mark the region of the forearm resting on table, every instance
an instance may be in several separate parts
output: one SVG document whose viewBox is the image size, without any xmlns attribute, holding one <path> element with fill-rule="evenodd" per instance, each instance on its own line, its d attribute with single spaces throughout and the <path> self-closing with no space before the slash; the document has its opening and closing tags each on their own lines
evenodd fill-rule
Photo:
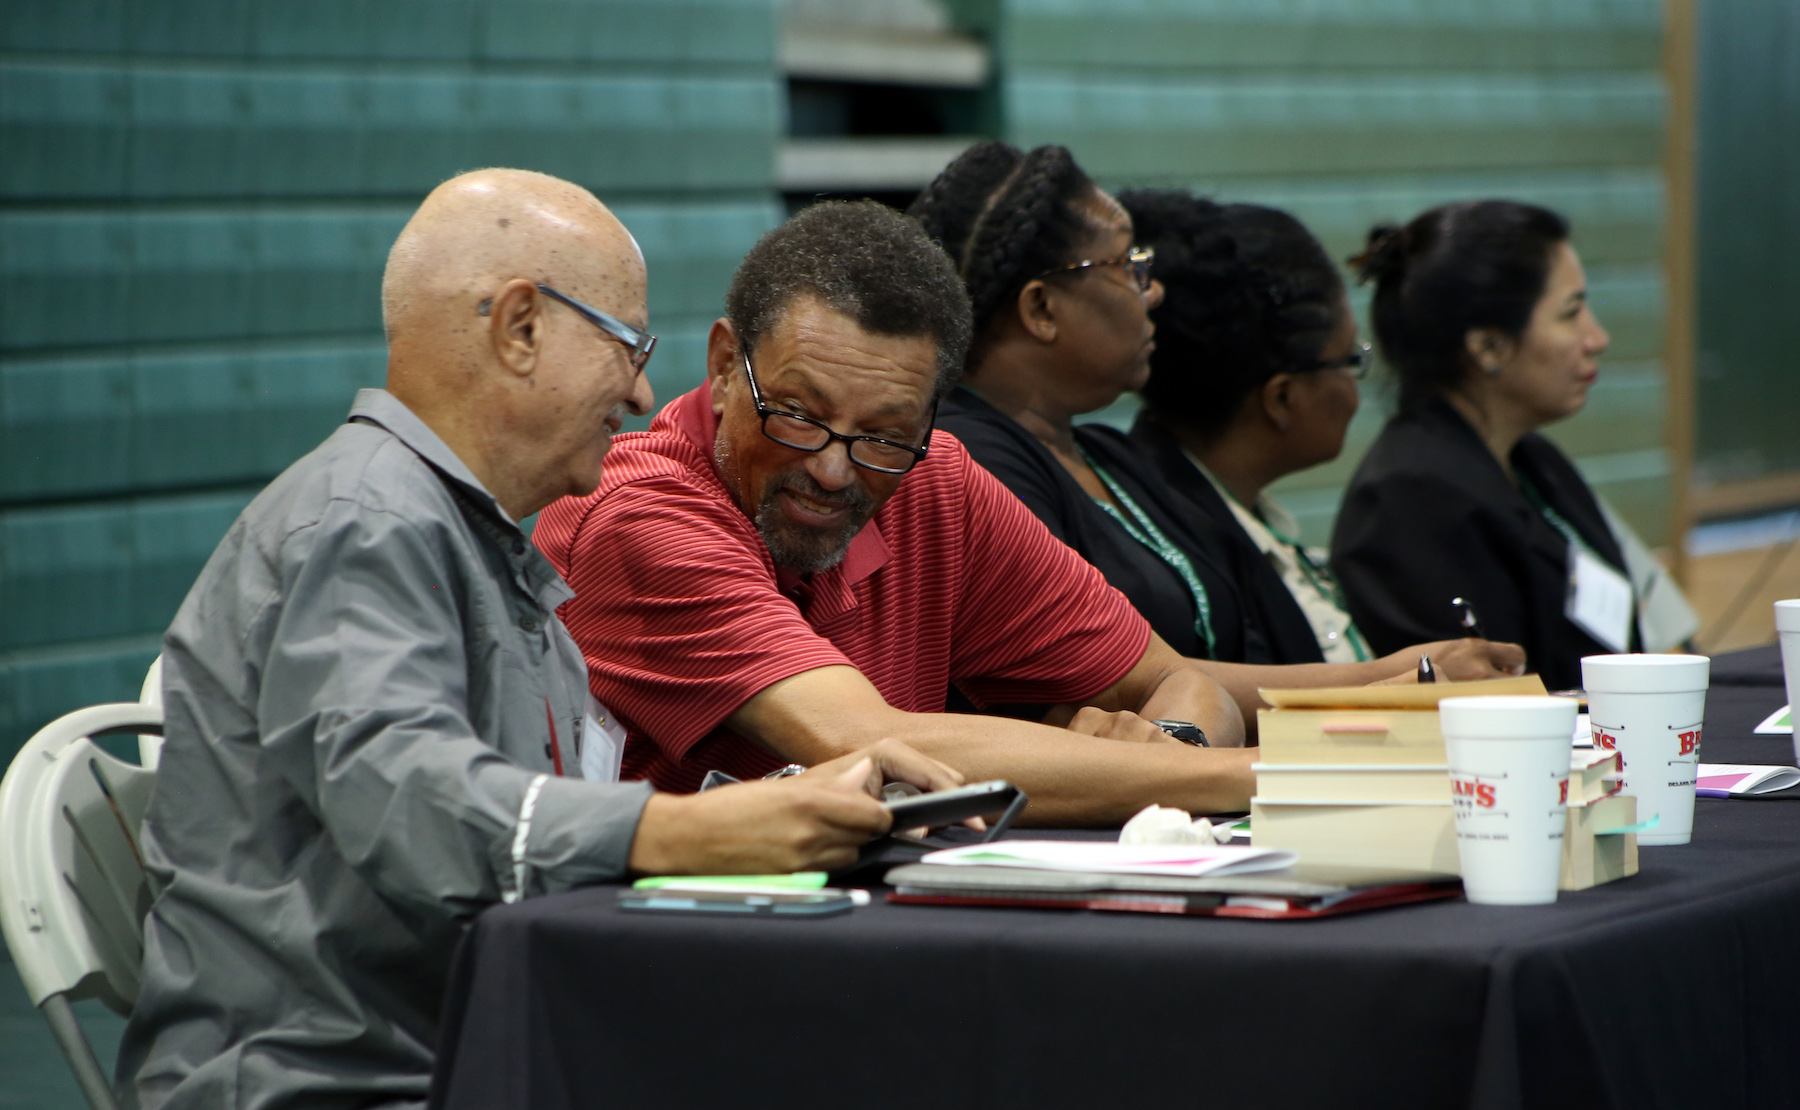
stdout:
<svg viewBox="0 0 1800 1110">
<path fill-rule="evenodd" d="M 1452 682 L 1500 678 L 1523 672 L 1524 652 L 1515 645 L 1470 638 L 1415 645 L 1371 661 L 1355 663 L 1318 663 L 1275 665 L 1256 665 L 1197 660 L 1193 663 L 1228 691 L 1243 712 L 1250 734 L 1254 735 L 1256 710 L 1266 707 L 1258 689 L 1298 689 L 1334 686 L 1358 686 L 1415 676 L 1420 655 L 1431 655 L 1441 677 Z"/>
<path fill-rule="evenodd" d="M 1256 753 L 1243 749 L 1200 749 L 1177 743 L 1143 744 L 1100 739 L 1033 722 L 990 716 L 909 713 L 889 706 L 865 677 L 850 667 L 827 667 L 792 676 L 765 689 L 727 720 L 728 727 L 790 760 L 810 766 L 851 752 L 883 738 L 897 739 L 956 769 L 969 782 L 1006 778 L 1032 798 L 1023 820 L 1036 825 L 1117 825 L 1150 803 L 1175 806 L 1199 813 L 1244 810 L 1254 780 L 1249 767 Z"/>
</svg>

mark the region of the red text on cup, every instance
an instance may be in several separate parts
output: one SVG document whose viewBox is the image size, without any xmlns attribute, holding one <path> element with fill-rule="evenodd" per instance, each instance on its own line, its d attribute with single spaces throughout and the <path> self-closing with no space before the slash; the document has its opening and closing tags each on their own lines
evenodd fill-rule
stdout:
<svg viewBox="0 0 1800 1110">
<path fill-rule="evenodd" d="M 1476 805 L 1490 809 L 1495 803 L 1495 786 L 1472 779 L 1452 778 L 1453 795 L 1460 798 L 1467 798 Z"/>
</svg>

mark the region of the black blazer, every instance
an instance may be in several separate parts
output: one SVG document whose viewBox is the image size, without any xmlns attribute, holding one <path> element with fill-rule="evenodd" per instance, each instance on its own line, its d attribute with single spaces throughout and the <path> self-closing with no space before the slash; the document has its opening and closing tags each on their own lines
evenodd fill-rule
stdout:
<svg viewBox="0 0 1800 1110">
<path fill-rule="evenodd" d="M 1205 658 L 1204 646 L 1195 629 L 1195 604 L 1181 577 L 1160 558 L 1136 541 L 1088 495 L 1076 480 L 1030 432 L 968 389 L 958 388 L 940 404 L 936 425 L 961 440 L 974 459 L 1014 493 L 1055 535 L 1103 573 L 1178 653 Z M 1208 596 L 1216 645 L 1214 658 L 1224 661 L 1270 663 L 1266 641 L 1245 623 L 1244 605 L 1236 590 L 1234 568 L 1217 566 L 1211 552 L 1229 549 L 1180 497 L 1168 489 L 1126 436 L 1111 428 L 1090 424 L 1076 427 L 1075 438 L 1095 462 L 1106 469 L 1193 564 Z"/>
<path fill-rule="evenodd" d="M 1231 550 L 1216 553 L 1219 561 L 1243 568 L 1243 574 L 1236 583 L 1253 623 L 1269 646 L 1274 664 L 1323 663 L 1324 657 L 1312 626 L 1275 567 L 1240 524 L 1236 515 L 1215 487 L 1190 461 L 1173 435 L 1142 412 L 1131 429 L 1131 438 L 1165 482 L 1217 527 L 1217 533 Z"/>
<path fill-rule="evenodd" d="M 1515 487 L 1469 423 L 1449 403 L 1434 397 L 1417 412 L 1392 418 L 1359 466 L 1347 490 L 1333 531 L 1332 564 L 1354 618 L 1376 651 L 1386 652 L 1413 643 L 1462 635 L 1451 599 L 1460 595 L 1473 606 L 1489 638 L 1523 645 L 1529 664 L 1552 689 L 1579 687 L 1581 656 L 1610 651 L 1564 616 L 1569 579 L 1568 542 Z M 1521 440 L 1510 455 L 1513 466 L 1604 560 L 1624 572 L 1623 556 L 1592 493 L 1569 459 L 1547 439 L 1533 433 Z"/>
</svg>

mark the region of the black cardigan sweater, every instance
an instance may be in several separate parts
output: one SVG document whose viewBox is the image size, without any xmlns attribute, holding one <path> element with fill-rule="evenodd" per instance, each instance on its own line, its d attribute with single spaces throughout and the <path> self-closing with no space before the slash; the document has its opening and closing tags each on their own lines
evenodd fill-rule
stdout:
<svg viewBox="0 0 1800 1110">
<path fill-rule="evenodd" d="M 1243 568 L 1243 574 L 1236 584 L 1249 612 L 1249 616 L 1270 648 L 1272 662 L 1280 664 L 1315 663 L 1325 661 L 1315 631 L 1276 568 L 1238 521 L 1237 516 L 1208 478 L 1195 467 L 1171 433 L 1141 412 L 1130 431 L 1132 439 L 1165 482 L 1217 527 L 1217 533 L 1230 550 L 1216 553 L 1219 561 Z"/>
<path fill-rule="evenodd" d="M 967 388 L 958 388 L 940 404 L 936 425 L 961 440 L 973 458 L 1012 491 L 1056 536 L 1101 571 L 1177 652 L 1192 657 L 1206 657 L 1195 627 L 1195 605 L 1183 580 L 1164 561 L 1135 540 L 1095 502 L 1047 448 L 1026 429 Z M 1220 531 L 1164 483 L 1127 437 L 1112 428 L 1092 424 L 1076 426 L 1075 439 L 1097 464 L 1105 468 L 1192 563 L 1208 595 L 1216 644 L 1213 657 L 1223 661 L 1261 663 L 1273 662 L 1266 639 L 1246 621 L 1246 609 L 1235 583 L 1242 570 L 1229 558 L 1232 548 Z"/>
<path fill-rule="evenodd" d="M 1580 657 L 1610 651 L 1564 616 L 1569 580 L 1569 544 L 1509 479 L 1474 429 L 1447 401 L 1434 397 L 1417 410 L 1392 417 L 1359 466 L 1346 492 L 1333 532 L 1332 564 L 1354 619 L 1377 652 L 1464 634 L 1451 599 L 1460 595 L 1474 608 L 1489 638 L 1523 645 L 1529 664 L 1552 689 L 1581 686 Z M 1624 572 L 1623 556 L 1594 496 L 1569 459 L 1546 438 L 1531 433 L 1510 454 L 1512 465 L 1606 562 Z"/>
</svg>

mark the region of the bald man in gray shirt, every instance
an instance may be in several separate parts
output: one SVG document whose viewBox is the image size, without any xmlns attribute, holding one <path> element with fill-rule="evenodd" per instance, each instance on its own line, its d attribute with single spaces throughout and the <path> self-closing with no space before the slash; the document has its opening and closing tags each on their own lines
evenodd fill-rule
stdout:
<svg viewBox="0 0 1800 1110">
<path fill-rule="evenodd" d="M 889 822 L 874 795 L 885 776 L 933 789 L 961 782 L 956 772 L 891 743 L 793 778 L 682 797 L 653 794 L 648 785 L 577 778 L 607 731 L 588 695 L 583 659 L 555 612 L 573 594 L 516 524 L 561 495 L 590 493 L 624 413 L 649 410 L 644 265 L 631 236 L 590 193 L 566 182 L 520 170 L 468 173 L 433 191 L 395 244 L 382 290 L 390 345 L 388 390 L 362 390 L 345 426 L 269 485 L 234 524 L 185 601 L 164 641 L 165 746 L 141 842 L 157 896 L 146 922 L 144 980 L 117 1065 L 123 1103 L 137 1107 L 363 1107 L 424 1105 L 448 964 L 467 921 L 485 906 L 639 872 L 780 871 L 841 865 Z"/>
</svg>

